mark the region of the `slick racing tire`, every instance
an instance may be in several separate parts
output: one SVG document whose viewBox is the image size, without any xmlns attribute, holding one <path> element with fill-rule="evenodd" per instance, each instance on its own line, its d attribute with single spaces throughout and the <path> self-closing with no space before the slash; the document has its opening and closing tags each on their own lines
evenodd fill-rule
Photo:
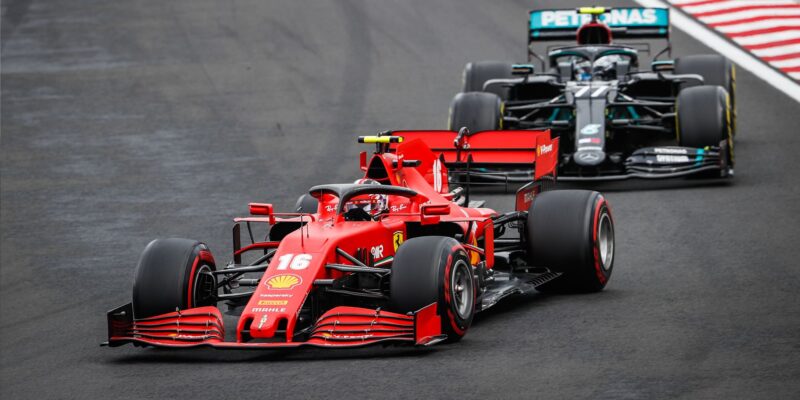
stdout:
<svg viewBox="0 0 800 400">
<path fill-rule="evenodd" d="M 139 319 L 186 309 L 203 306 L 215 305 L 217 300 L 216 281 L 212 273 L 216 268 L 214 260 L 207 246 L 199 241 L 176 238 L 154 240 L 148 244 L 141 256 L 135 272 L 132 304 L 135 318 Z"/>
<path fill-rule="evenodd" d="M 512 63 L 496 61 L 469 62 L 465 67 L 463 73 L 463 85 L 462 92 L 483 92 L 485 83 L 492 79 L 506 79 L 513 78 L 512 71 Z M 485 91 L 498 95 L 502 100 L 507 98 L 509 89 L 500 85 L 490 85 Z"/>
<path fill-rule="evenodd" d="M 600 193 L 594 191 L 578 190 L 557 190 L 542 193 L 534 197 L 528 213 L 526 224 L 526 246 L 532 266 L 548 268 L 551 272 L 560 272 L 561 276 L 537 288 L 541 291 L 580 292 L 594 292 L 602 290 L 612 275 L 614 258 L 614 230 L 613 219 L 608 203 Z"/>
<path fill-rule="evenodd" d="M 467 253 L 457 240 L 452 238 L 437 236 L 426 236 L 407 240 L 399 248 L 394 258 L 390 283 L 390 306 L 394 311 L 402 313 L 415 312 L 435 302 L 441 321 L 442 333 L 447 334 L 447 341 L 452 342 L 460 340 L 465 334 L 473 319 L 476 308 L 477 285 Z"/>
<path fill-rule="evenodd" d="M 272 241 L 280 241 L 287 235 L 301 227 L 301 223 L 297 222 L 280 221 L 272 226 L 269 231 L 269 239 Z M 319 204 L 318 200 L 309 194 L 302 194 L 297 200 L 294 208 L 294 212 L 299 213 L 308 213 L 312 214 L 318 211 Z M 304 222 L 308 222 L 309 218 L 306 217 Z"/>
<path fill-rule="evenodd" d="M 471 92 L 469 93 L 459 93 L 453 99 L 450 106 L 449 125 L 449 130 L 454 131 L 458 131 L 463 127 L 467 127 L 471 133 L 492 130 L 498 130 L 502 129 L 503 115 L 503 104 L 500 98 L 496 94 L 483 92 Z"/>
<path fill-rule="evenodd" d="M 309 194 L 302 194 L 298 199 L 295 205 L 295 212 L 300 213 L 316 213 L 318 209 L 318 200 Z"/>
<path fill-rule="evenodd" d="M 688 147 L 703 148 L 707 146 L 719 146 L 722 141 L 726 141 L 728 148 L 728 165 L 733 166 L 733 137 L 731 123 L 731 112 L 728 100 L 728 93 L 722 88 L 718 86 L 701 86 L 686 89 L 680 92 L 676 101 L 676 133 L 679 145 Z"/>
<path fill-rule="evenodd" d="M 735 66 L 727 59 L 718 55 L 693 55 L 680 57 L 675 60 L 675 74 L 697 74 L 703 77 L 705 85 L 714 86 L 720 86 L 726 90 L 729 96 L 729 104 L 731 112 L 730 118 L 731 130 L 733 136 L 736 132 L 736 81 Z M 689 87 L 697 86 L 696 82 L 688 82 L 683 85 L 682 90 Z"/>
</svg>

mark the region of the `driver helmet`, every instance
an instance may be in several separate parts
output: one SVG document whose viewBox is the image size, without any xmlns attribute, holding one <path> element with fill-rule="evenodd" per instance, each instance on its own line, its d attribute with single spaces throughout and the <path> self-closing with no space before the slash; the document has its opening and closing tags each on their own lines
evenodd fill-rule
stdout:
<svg viewBox="0 0 800 400">
<path fill-rule="evenodd" d="M 388 209 L 388 195 L 382 194 L 368 194 L 366 195 L 357 196 L 348 201 L 344 209 L 345 212 L 349 211 L 355 208 L 360 208 L 373 217 L 378 215 Z M 381 185 L 381 183 L 373 179 L 358 179 L 353 184 Z"/>
<path fill-rule="evenodd" d="M 592 80 L 592 63 L 588 60 L 581 60 L 579 61 L 575 61 L 573 65 L 574 78 L 578 81 L 588 81 Z"/>
<path fill-rule="evenodd" d="M 605 76 L 611 71 L 615 63 L 616 63 L 622 59 L 622 57 L 615 54 L 603 56 L 595 60 L 593 70 L 596 75 Z"/>
</svg>

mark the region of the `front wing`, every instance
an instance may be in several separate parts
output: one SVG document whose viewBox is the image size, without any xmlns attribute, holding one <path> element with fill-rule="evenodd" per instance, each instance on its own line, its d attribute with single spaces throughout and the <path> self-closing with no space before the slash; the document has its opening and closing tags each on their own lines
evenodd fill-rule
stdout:
<svg viewBox="0 0 800 400">
<path fill-rule="evenodd" d="M 414 313 L 402 314 L 363 308 L 342 306 L 333 308 L 322 315 L 312 328 L 307 340 L 299 342 L 291 341 L 256 342 L 226 342 L 222 315 L 216 306 L 199 307 L 141 319 L 133 319 L 133 307 L 130 303 L 108 312 L 108 342 L 103 344 L 114 347 L 130 343 L 149 346 L 179 348 L 199 347 L 204 346 L 223 349 L 294 348 L 304 346 L 335 348 L 358 347 L 382 343 L 390 343 L 426 346 L 440 342 L 447 337 L 441 333 L 441 321 L 435 303 L 425 307 Z"/>
<path fill-rule="evenodd" d="M 723 139 L 718 147 L 695 148 L 674 146 L 666 147 L 650 147 L 638 149 L 629 156 L 625 162 L 625 174 L 601 174 L 587 176 L 559 174 L 559 181 L 608 181 L 632 179 L 663 179 L 680 177 L 715 171 L 719 172 L 719 177 L 727 177 L 733 175 L 733 169 L 727 160 L 732 159 L 727 141 Z"/>
<path fill-rule="evenodd" d="M 721 177 L 732 176 L 733 170 L 728 163 L 728 149 L 727 144 L 724 140 L 719 147 L 696 148 L 680 147 L 654 147 L 642 148 L 634 151 L 624 164 L 625 173 L 613 174 L 603 173 L 602 169 L 591 170 L 585 175 L 568 174 L 564 173 L 558 175 L 558 181 L 611 181 L 633 179 L 664 179 L 681 177 L 714 171 L 718 171 Z M 510 183 L 530 182 L 535 179 L 533 170 L 488 168 L 477 168 L 470 171 L 470 176 L 487 181 Z"/>
</svg>

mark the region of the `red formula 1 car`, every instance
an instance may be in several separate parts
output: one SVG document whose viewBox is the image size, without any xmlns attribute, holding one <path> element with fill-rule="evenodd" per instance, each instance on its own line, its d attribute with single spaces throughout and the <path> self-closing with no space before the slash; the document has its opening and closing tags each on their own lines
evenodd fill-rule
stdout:
<svg viewBox="0 0 800 400">
<path fill-rule="evenodd" d="M 276 213 L 270 204 L 250 203 L 250 217 L 234 219 L 232 262 L 219 270 L 206 244 L 184 239 L 155 240 L 146 247 L 135 272 L 132 302 L 108 312 L 108 346 L 131 344 L 169 347 L 211 346 L 217 348 L 283 348 L 303 346 L 350 347 L 381 343 L 429 345 L 443 341 L 457 341 L 466 333 L 476 312 L 485 310 L 507 296 L 537 290 L 601 291 L 612 273 L 614 249 L 613 222 L 609 205 L 600 193 L 589 191 L 547 191 L 553 183 L 559 139 L 551 139 L 549 131 L 483 132 L 465 139 L 450 131 L 405 131 L 386 136 L 361 137 L 360 142 L 376 144 L 375 154 L 362 153 L 361 166 L 365 176 L 355 184 L 331 184 L 312 187 L 296 213 Z M 535 180 L 517 191 L 516 210 L 502 214 L 463 197 L 461 188 L 449 188 L 447 165 L 457 165 L 463 157 L 475 168 L 514 164 L 535 164 Z M 220 304 L 231 319 L 238 317 L 236 328 L 226 334 Z M 513 143 L 501 149 L 492 144 L 511 137 Z M 431 150 L 447 142 L 456 144 L 452 149 Z M 245 231 L 250 244 L 241 244 Z M 263 241 L 258 229 L 264 227 Z"/>
</svg>

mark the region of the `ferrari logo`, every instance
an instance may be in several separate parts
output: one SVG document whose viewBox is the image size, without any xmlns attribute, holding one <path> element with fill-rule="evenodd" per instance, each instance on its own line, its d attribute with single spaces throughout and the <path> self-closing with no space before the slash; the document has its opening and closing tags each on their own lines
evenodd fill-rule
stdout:
<svg viewBox="0 0 800 400">
<path fill-rule="evenodd" d="M 393 244 L 395 252 L 397 251 L 399 247 L 404 241 L 404 235 L 402 231 L 398 231 L 393 233 Z"/>
</svg>

